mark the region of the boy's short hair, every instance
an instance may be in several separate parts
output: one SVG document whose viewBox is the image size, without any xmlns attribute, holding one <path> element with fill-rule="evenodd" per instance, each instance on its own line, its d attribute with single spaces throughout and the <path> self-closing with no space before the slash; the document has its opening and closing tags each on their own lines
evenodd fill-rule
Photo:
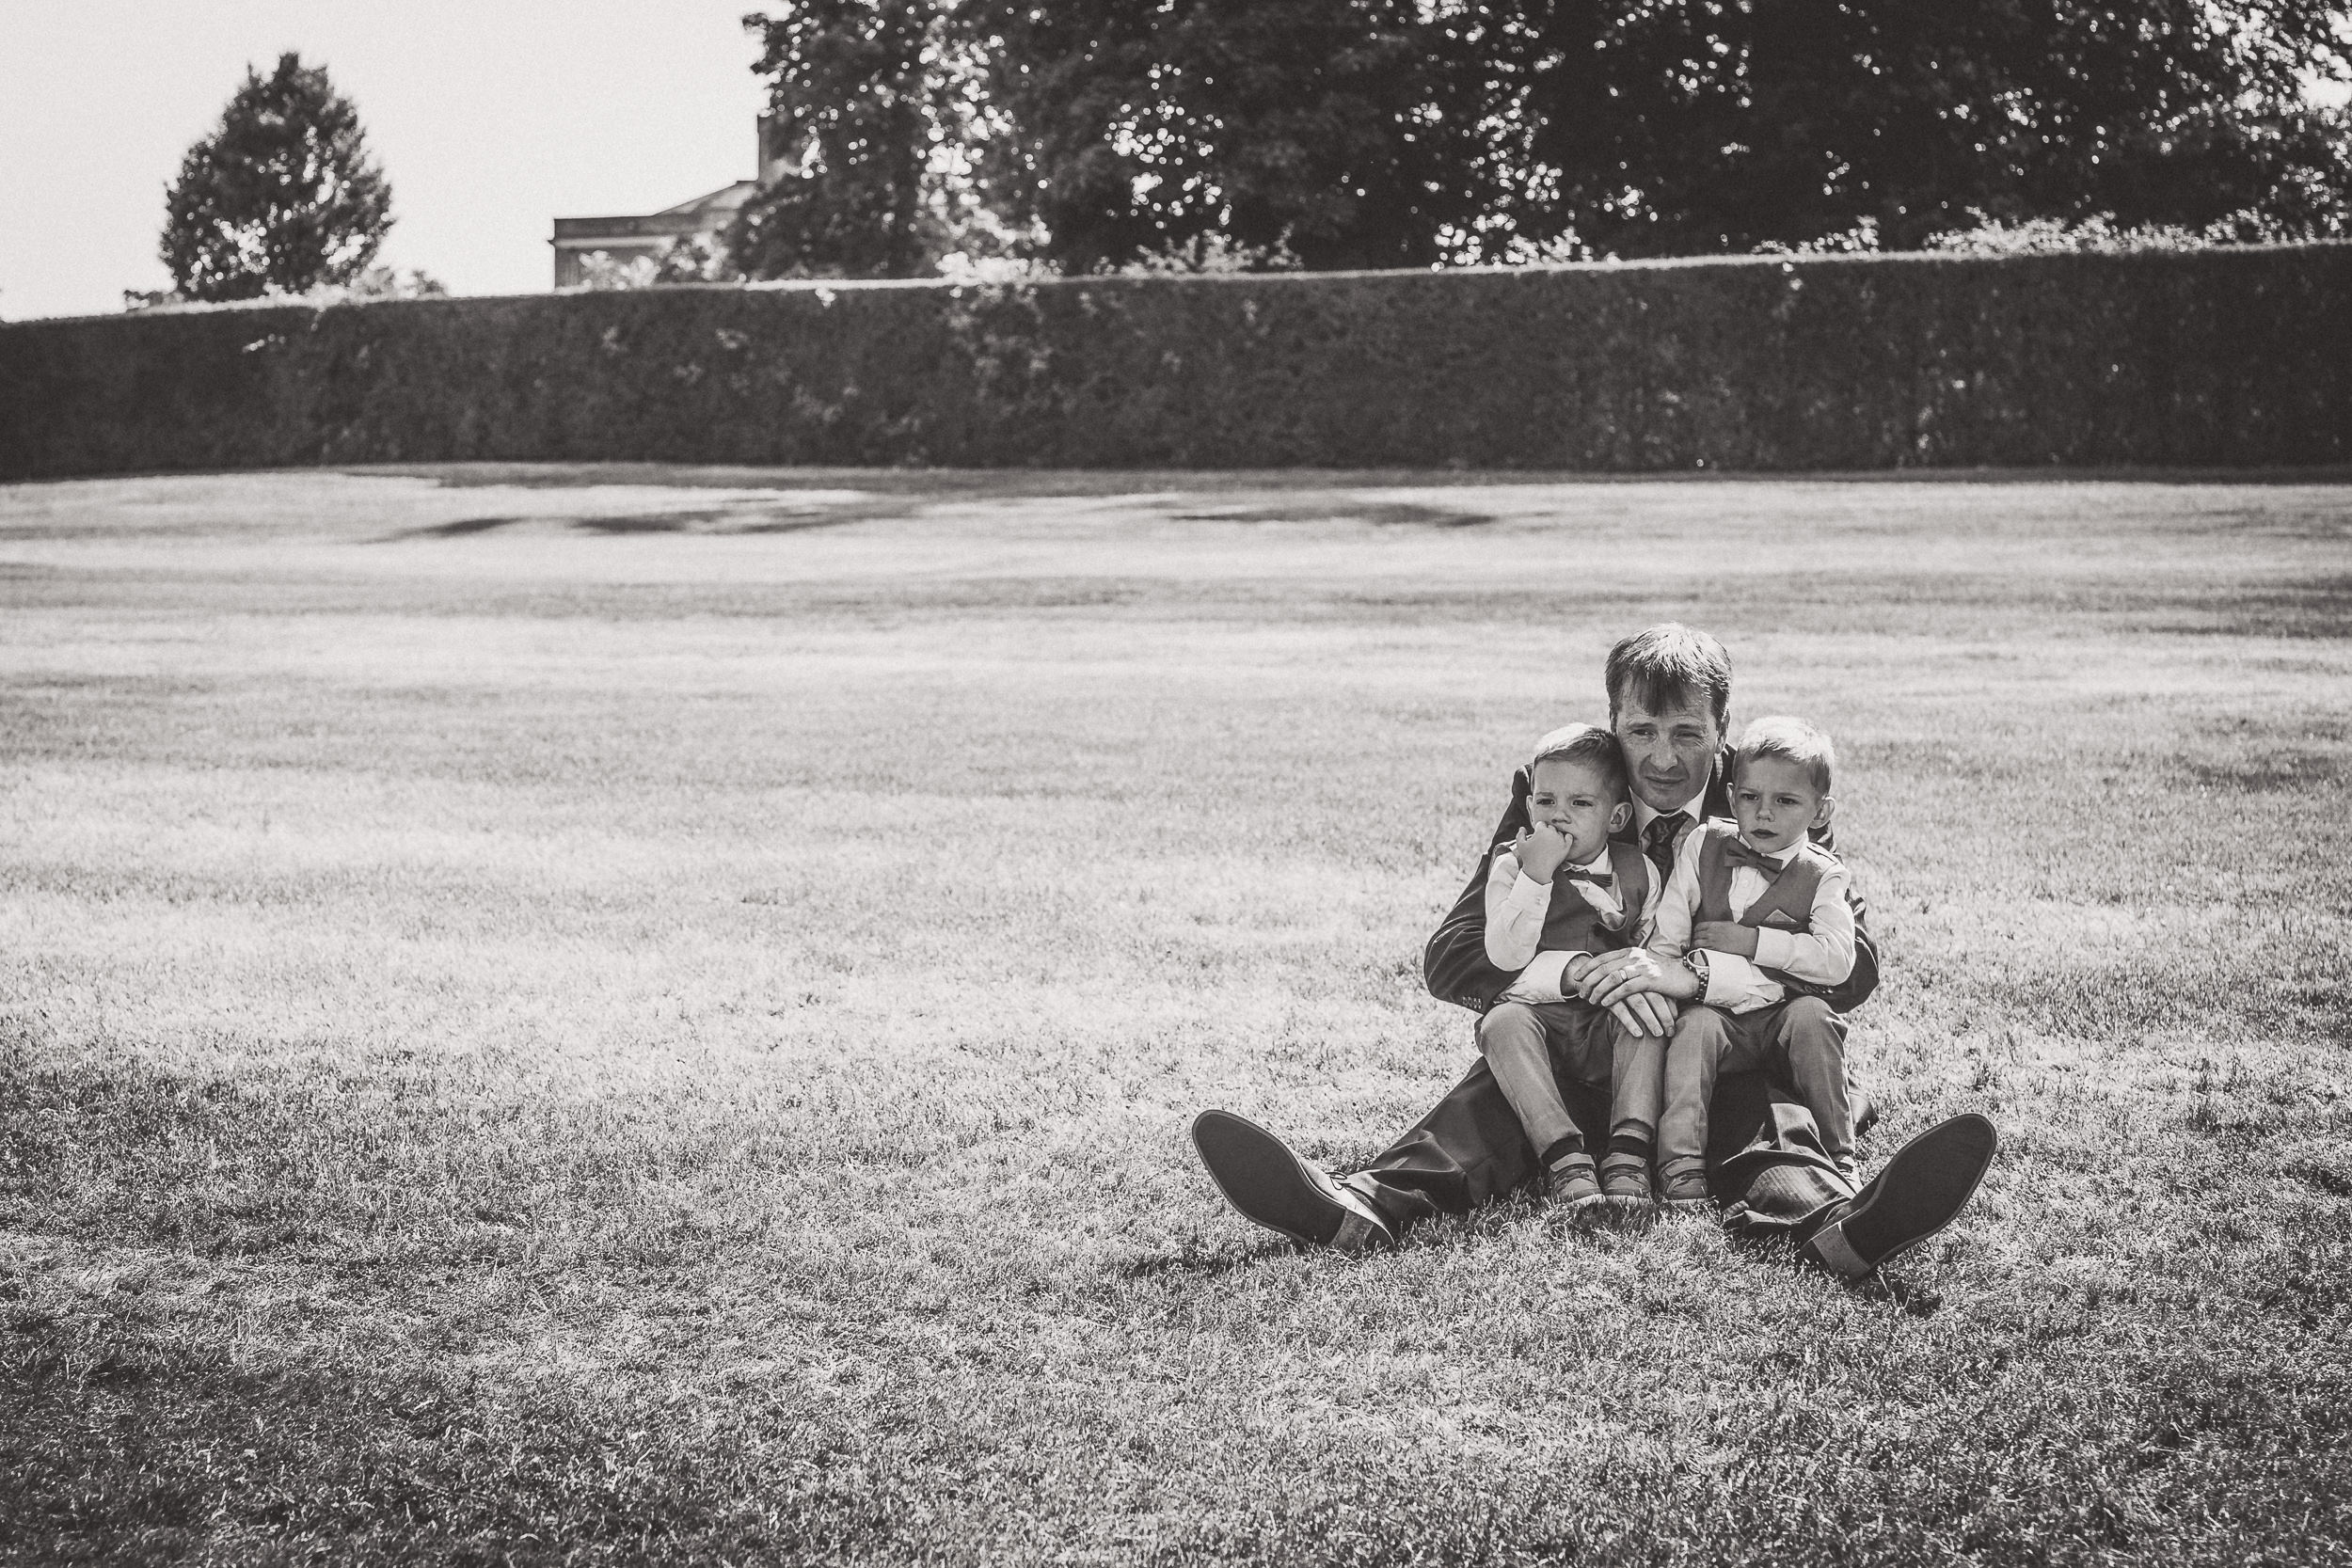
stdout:
<svg viewBox="0 0 2352 1568">
<path fill-rule="evenodd" d="M 1832 792 L 1835 754 L 1831 739 L 1821 731 L 1799 718 L 1782 715 L 1759 718 L 1749 724 L 1736 746 L 1731 777 L 1736 783 L 1745 766 L 1756 757 L 1776 757 L 1805 768 L 1816 790 L 1825 796 Z"/>
<path fill-rule="evenodd" d="M 1719 731 L 1726 727 L 1733 674 L 1728 654 L 1716 638 L 1677 623 L 1662 623 L 1622 639 L 1610 651 L 1603 670 L 1612 724 L 1628 697 L 1654 715 L 1702 699 L 1713 713 Z"/>
<path fill-rule="evenodd" d="M 1614 801 L 1629 798 L 1629 774 L 1620 743 L 1612 731 L 1587 723 L 1573 723 L 1548 733 L 1538 743 L 1528 766 L 1531 789 L 1536 766 L 1546 761 L 1567 761 L 1596 768 Z"/>
</svg>

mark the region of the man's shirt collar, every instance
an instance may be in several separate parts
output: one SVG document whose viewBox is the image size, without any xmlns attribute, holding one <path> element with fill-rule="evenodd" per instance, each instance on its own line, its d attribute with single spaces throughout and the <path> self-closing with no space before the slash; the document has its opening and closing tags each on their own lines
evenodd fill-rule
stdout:
<svg viewBox="0 0 2352 1568">
<path fill-rule="evenodd" d="M 1632 800 L 1634 810 L 1634 830 L 1637 837 L 1645 834 L 1651 822 L 1667 814 L 1651 806 L 1637 795 L 1633 795 Z M 1705 785 L 1677 810 L 1695 823 L 1704 821 Z"/>
</svg>

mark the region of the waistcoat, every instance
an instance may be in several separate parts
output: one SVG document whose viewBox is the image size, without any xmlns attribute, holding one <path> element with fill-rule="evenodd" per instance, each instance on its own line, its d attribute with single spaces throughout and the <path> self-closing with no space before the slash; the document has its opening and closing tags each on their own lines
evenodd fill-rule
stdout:
<svg viewBox="0 0 2352 1568">
<path fill-rule="evenodd" d="M 1783 913 L 1788 920 L 1769 927 L 1794 935 L 1810 933 L 1810 911 L 1822 877 L 1833 862 L 1829 854 L 1808 841 L 1802 841 L 1794 853 L 1737 922 L 1760 930 L 1773 912 Z M 1738 836 L 1738 828 L 1731 822 L 1709 821 L 1699 831 L 1697 876 L 1700 895 L 1692 922 L 1732 921 L 1730 895 L 1733 869 L 1724 851 Z M 1758 966 L 1767 976 L 1790 989 L 1816 992 L 1820 989 L 1783 973 Z"/>
<path fill-rule="evenodd" d="M 1641 917 L 1648 899 L 1649 863 L 1637 846 L 1612 842 L 1608 846 L 1614 892 L 1626 915 L 1622 928 L 1613 931 L 1602 925 L 1598 911 L 1580 894 L 1565 874 L 1571 868 L 1565 864 L 1555 873 L 1538 950 L 1596 952 L 1635 945 Z"/>
</svg>

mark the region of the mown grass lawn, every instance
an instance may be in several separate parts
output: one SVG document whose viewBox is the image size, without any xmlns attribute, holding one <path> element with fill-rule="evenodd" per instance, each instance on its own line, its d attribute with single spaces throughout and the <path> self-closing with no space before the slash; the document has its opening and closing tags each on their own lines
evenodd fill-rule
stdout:
<svg viewBox="0 0 2352 1568">
<path fill-rule="evenodd" d="M 2352 1101 L 2348 1101 L 2352 486 L 2108 483 L 1493 483 L 1384 476 L 969 476 L 482 468 L 125 480 L 0 489 L 0 1561 L 1856 1561 L 2320 1563 L 2352 1559 Z M 1303 1256 L 1225 1212 L 1189 1155 L 1184 1124 L 1210 1103 L 1260 1117 L 1335 1165 L 1374 1153 L 1470 1059 L 1470 1017 L 1421 992 L 1419 944 L 1470 869 L 1515 759 L 1544 727 L 1600 712 L 1599 657 L 1620 633 L 1671 616 L 1722 634 L 1740 665 L 1736 717 L 1795 709 L 1837 736 L 1845 842 L 1889 958 L 1855 1048 L 1888 1113 L 1865 1160 L 1960 1109 L 1993 1115 L 2007 1147 L 1965 1220 L 1860 1292 L 1682 1220 L 1637 1235 L 1562 1236 L 1525 1203 L 1426 1228 L 1390 1256 Z"/>
</svg>

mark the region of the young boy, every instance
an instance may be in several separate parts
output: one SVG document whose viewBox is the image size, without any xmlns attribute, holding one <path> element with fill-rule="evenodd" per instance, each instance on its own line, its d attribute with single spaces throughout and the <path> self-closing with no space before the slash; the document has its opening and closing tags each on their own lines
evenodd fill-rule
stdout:
<svg viewBox="0 0 2352 1568">
<path fill-rule="evenodd" d="M 1651 1203 L 1650 1165 L 1661 1089 L 1665 1041 L 1633 1033 L 1614 1017 L 1576 996 L 1574 987 L 1597 952 L 1639 944 L 1657 894 L 1648 863 L 1637 844 L 1612 842 L 1630 816 L 1627 766 L 1614 735 L 1595 725 L 1574 724 L 1549 734 L 1539 742 L 1529 770 L 1529 829 L 1493 857 L 1486 891 L 1486 948 L 1490 963 L 1518 976 L 1477 1026 L 1479 1047 L 1540 1159 L 1547 1196 L 1581 1225 L 1597 1221 L 1611 1210 L 1639 1211 Z M 1597 1168 L 1558 1087 L 1563 1078 L 1609 1086 L 1609 1145 Z"/>
<path fill-rule="evenodd" d="M 1772 716 L 1752 722 L 1735 749 L 1729 792 L 1737 821 L 1709 820 L 1686 839 L 1658 904 L 1650 952 L 1687 966 L 1698 982 L 1697 1003 L 1682 1012 L 1667 1048 L 1659 1155 L 1660 1200 L 1669 1208 L 1696 1208 L 1707 1203 L 1708 1112 L 1719 1071 L 1762 1069 L 1783 1079 L 1812 1113 L 1829 1156 L 1849 1179 L 1854 1175 L 1852 1124 L 1844 1052 L 1845 1022 L 1804 988 L 1835 986 L 1847 978 L 1854 963 L 1855 931 L 1845 870 L 1836 857 L 1810 842 L 1807 832 L 1832 820 L 1834 752 L 1827 736 L 1798 719 Z"/>
</svg>

